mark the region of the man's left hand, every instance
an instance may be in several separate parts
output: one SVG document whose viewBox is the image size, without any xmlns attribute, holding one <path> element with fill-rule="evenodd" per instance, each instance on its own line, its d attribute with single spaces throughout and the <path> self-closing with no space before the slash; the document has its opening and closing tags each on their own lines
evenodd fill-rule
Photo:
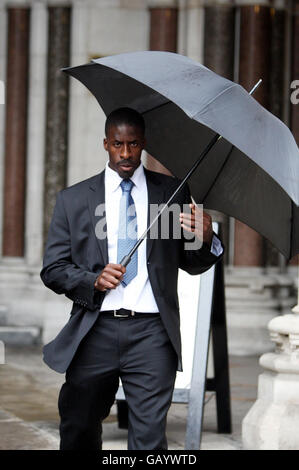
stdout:
<svg viewBox="0 0 299 470">
<path fill-rule="evenodd" d="M 180 219 L 181 227 L 185 230 L 194 233 L 202 242 L 207 243 L 210 247 L 211 245 L 213 235 L 212 220 L 211 216 L 195 205 L 190 203 L 191 213 L 180 213 Z"/>
</svg>

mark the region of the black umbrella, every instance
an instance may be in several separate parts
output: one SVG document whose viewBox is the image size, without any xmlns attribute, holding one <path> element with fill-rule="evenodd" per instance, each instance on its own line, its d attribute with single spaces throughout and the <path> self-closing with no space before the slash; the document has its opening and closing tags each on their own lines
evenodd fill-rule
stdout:
<svg viewBox="0 0 299 470">
<path fill-rule="evenodd" d="M 184 56 L 168 52 L 146 51 L 117 55 L 94 60 L 89 64 L 63 69 L 69 74 L 78 79 L 93 93 L 106 114 L 120 107 L 132 107 L 143 115 L 146 125 L 147 151 L 179 178 L 184 178 L 200 156 L 197 172 L 190 177 L 191 194 L 197 202 L 204 204 L 205 208 L 217 210 L 241 220 L 271 241 L 288 259 L 299 252 L 299 151 L 292 134 L 282 122 L 264 108 L 239 85 L 221 77 L 200 64 Z"/>
</svg>

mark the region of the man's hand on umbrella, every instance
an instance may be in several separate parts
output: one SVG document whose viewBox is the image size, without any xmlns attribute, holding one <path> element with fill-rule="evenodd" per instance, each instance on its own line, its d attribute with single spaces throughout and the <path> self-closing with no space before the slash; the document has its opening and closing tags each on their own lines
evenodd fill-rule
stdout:
<svg viewBox="0 0 299 470">
<path fill-rule="evenodd" d="M 202 242 L 207 243 L 210 247 L 211 245 L 213 235 L 212 220 L 211 216 L 195 205 L 190 203 L 191 213 L 180 213 L 180 219 L 181 227 L 185 230 L 189 232 L 193 232 Z"/>
<path fill-rule="evenodd" d="M 103 292 L 109 289 L 115 289 L 120 283 L 126 270 L 126 268 L 119 264 L 108 263 L 97 278 L 93 286 L 98 290 Z"/>
</svg>

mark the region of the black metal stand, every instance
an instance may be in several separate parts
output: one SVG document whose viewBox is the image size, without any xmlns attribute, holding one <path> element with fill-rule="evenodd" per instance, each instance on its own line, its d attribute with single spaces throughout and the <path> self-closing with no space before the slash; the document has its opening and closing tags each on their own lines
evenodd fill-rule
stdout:
<svg viewBox="0 0 299 470">
<path fill-rule="evenodd" d="M 215 378 L 206 378 L 206 391 L 216 391 L 217 421 L 218 433 L 232 433 L 230 397 L 229 372 L 229 364 L 227 344 L 226 314 L 225 307 L 224 277 L 223 268 L 223 263 L 221 260 L 215 267 L 215 273 L 213 295 L 212 315 L 211 324 L 214 364 Z"/>
<path fill-rule="evenodd" d="M 208 271 L 201 276 L 195 342 L 194 348 L 192 377 L 190 389 L 174 389 L 172 403 L 188 403 L 188 411 L 186 435 L 185 449 L 190 450 L 200 449 L 202 430 L 205 391 L 216 391 L 217 425 L 218 433 L 232 433 L 230 397 L 229 370 L 227 339 L 223 259 Z M 122 388 L 117 393 L 118 424 L 121 429 L 128 429 L 128 410 Z M 214 378 L 206 378 L 210 333 L 212 334 L 212 341 L 214 365 Z M 218 227 L 214 231 L 218 232 Z"/>
</svg>

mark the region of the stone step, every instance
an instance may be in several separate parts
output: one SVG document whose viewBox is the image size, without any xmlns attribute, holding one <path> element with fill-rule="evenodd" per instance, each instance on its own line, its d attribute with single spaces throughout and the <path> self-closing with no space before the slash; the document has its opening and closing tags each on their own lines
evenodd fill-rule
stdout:
<svg viewBox="0 0 299 470">
<path fill-rule="evenodd" d="M 0 444 L 0 450 L 59 450 L 59 439 L 49 433 L 46 430 L 40 429 L 33 424 L 25 421 L 4 410 L 0 409 L 0 433 L 1 437 Z"/>
<path fill-rule="evenodd" d="M 8 326 L 0 326 L 0 340 L 6 345 L 22 346 L 33 345 L 37 345 L 41 344 L 41 328 L 34 326 L 12 326 L 6 325 Z"/>
</svg>

